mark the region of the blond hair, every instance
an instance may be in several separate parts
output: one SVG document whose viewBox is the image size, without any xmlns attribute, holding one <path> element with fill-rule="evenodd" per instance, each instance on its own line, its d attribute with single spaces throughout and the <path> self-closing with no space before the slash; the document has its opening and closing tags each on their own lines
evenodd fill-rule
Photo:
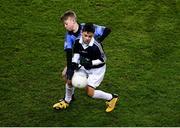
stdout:
<svg viewBox="0 0 180 128">
<path fill-rule="evenodd" d="M 75 12 L 71 10 L 66 11 L 64 14 L 61 15 L 60 19 L 61 21 L 65 21 L 66 20 L 70 17 L 75 18 L 73 19 L 77 20 L 77 17 Z"/>
</svg>

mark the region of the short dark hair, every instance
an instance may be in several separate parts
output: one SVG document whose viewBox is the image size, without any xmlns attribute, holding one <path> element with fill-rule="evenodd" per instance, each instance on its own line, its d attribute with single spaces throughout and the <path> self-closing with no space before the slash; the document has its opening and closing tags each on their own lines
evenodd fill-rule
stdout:
<svg viewBox="0 0 180 128">
<path fill-rule="evenodd" d="M 76 21 L 77 19 L 77 17 L 75 12 L 71 10 L 66 11 L 64 14 L 61 15 L 60 20 L 63 21 L 67 20 L 70 16 L 71 17 L 75 18 Z"/>
<path fill-rule="evenodd" d="M 90 32 L 94 33 L 95 31 L 94 25 L 91 23 L 86 23 L 84 26 L 82 31 L 85 32 Z"/>
</svg>

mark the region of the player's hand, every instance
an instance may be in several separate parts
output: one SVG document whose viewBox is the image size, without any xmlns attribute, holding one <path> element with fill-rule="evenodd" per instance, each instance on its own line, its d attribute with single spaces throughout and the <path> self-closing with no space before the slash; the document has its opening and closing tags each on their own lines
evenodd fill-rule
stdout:
<svg viewBox="0 0 180 128">
<path fill-rule="evenodd" d="M 95 38 L 96 41 L 100 43 L 101 42 L 102 42 L 101 36 L 99 36 Z"/>
<path fill-rule="evenodd" d="M 80 64 L 86 68 L 87 69 L 89 69 L 92 65 L 92 61 L 86 58 L 82 57 L 80 59 Z"/>
<path fill-rule="evenodd" d="M 72 62 L 72 69 L 74 70 L 78 70 L 79 68 L 79 64 L 74 62 Z"/>
</svg>

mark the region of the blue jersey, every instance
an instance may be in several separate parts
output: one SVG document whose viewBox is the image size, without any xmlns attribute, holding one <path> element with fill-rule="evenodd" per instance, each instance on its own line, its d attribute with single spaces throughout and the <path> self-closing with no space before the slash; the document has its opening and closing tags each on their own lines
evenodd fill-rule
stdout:
<svg viewBox="0 0 180 128">
<path fill-rule="evenodd" d="M 68 49 L 72 49 L 75 42 L 75 40 L 79 39 L 81 35 L 83 27 L 83 26 L 86 24 L 83 23 L 79 24 L 79 28 L 77 32 L 76 33 L 70 32 L 66 32 L 64 46 L 64 50 Z M 101 26 L 94 24 L 95 30 L 94 34 L 94 38 L 96 39 L 101 36 L 103 35 L 104 29 L 107 27 Z"/>
</svg>

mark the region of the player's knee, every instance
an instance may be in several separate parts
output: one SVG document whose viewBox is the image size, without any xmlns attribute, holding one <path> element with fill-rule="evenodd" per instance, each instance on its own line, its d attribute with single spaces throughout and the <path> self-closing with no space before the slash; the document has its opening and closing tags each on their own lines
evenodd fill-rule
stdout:
<svg viewBox="0 0 180 128">
<path fill-rule="evenodd" d="M 86 88 L 86 92 L 89 97 L 93 97 L 94 93 L 94 88 L 93 88 L 89 86 Z"/>
<path fill-rule="evenodd" d="M 72 84 L 71 80 L 66 80 L 66 85 L 70 88 L 74 87 L 72 85 Z"/>
<path fill-rule="evenodd" d="M 67 67 L 65 67 L 61 74 L 61 76 L 65 81 L 66 79 L 66 77 Z"/>
<path fill-rule="evenodd" d="M 62 76 L 60 76 L 64 79 L 62 80 L 66 80 L 66 75 L 62 74 Z"/>
<path fill-rule="evenodd" d="M 68 84 L 68 82 L 65 86 L 69 87 L 67 88 L 72 88 L 73 87 L 72 84 Z"/>
<path fill-rule="evenodd" d="M 90 92 L 87 92 L 87 94 L 89 97 L 93 97 L 94 94 Z"/>
<path fill-rule="evenodd" d="M 66 72 L 63 71 L 61 74 L 63 78 L 64 77 L 66 76 Z"/>
</svg>

